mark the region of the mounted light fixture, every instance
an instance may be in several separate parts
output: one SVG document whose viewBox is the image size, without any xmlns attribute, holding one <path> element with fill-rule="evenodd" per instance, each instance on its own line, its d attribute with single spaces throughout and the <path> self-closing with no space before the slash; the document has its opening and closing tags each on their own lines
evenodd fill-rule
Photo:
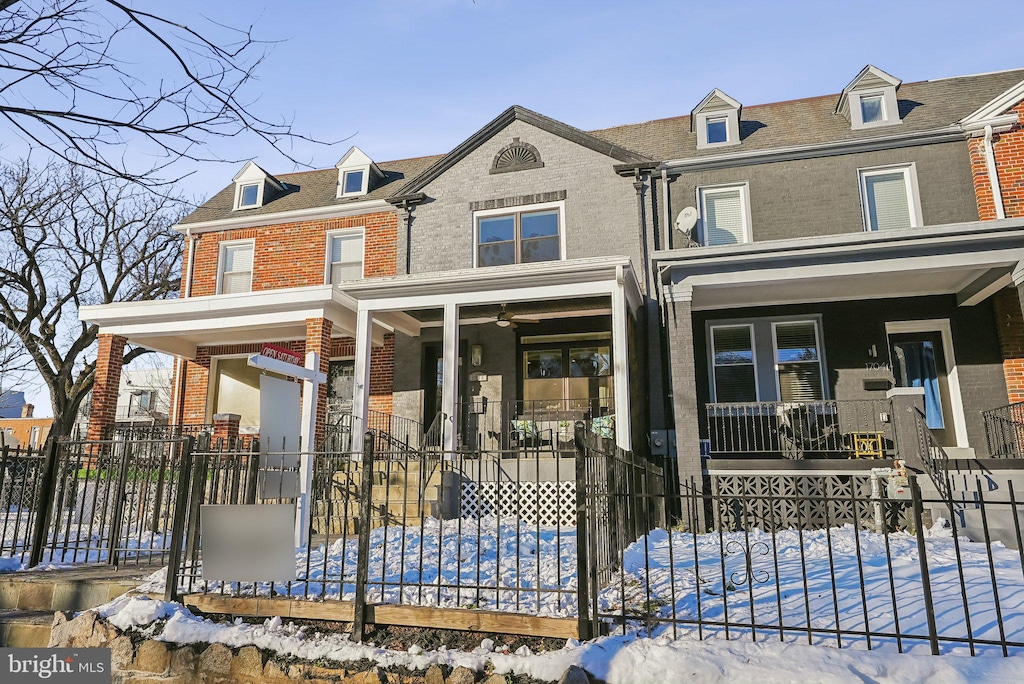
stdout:
<svg viewBox="0 0 1024 684">
<path fill-rule="evenodd" d="M 478 367 L 482 365 L 482 345 L 476 344 L 471 346 L 471 365 L 474 367 Z"/>
</svg>

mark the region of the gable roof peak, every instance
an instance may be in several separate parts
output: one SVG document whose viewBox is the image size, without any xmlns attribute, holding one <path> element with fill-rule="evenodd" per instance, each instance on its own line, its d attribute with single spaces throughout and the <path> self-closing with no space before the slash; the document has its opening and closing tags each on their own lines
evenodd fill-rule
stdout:
<svg viewBox="0 0 1024 684">
<path fill-rule="evenodd" d="M 898 89 L 902 83 L 900 79 L 868 63 L 843 89 L 834 113 L 839 113 L 843 108 L 851 92 L 863 88 L 892 87 Z"/>
<path fill-rule="evenodd" d="M 251 159 L 244 164 L 242 168 L 232 179 L 233 182 L 238 183 L 245 180 L 257 181 L 262 180 L 266 180 L 273 184 L 277 189 L 283 190 L 285 185 L 266 171 Z"/>
</svg>

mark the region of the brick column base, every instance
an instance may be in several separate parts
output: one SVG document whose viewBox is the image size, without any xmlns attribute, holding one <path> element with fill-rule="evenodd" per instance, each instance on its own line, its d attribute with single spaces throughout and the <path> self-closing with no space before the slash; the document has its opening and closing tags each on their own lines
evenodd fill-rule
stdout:
<svg viewBox="0 0 1024 684">
<path fill-rule="evenodd" d="M 214 428 L 212 437 L 213 441 L 229 448 L 236 444 L 239 434 L 240 415 L 231 413 L 222 413 L 213 415 Z"/>
<path fill-rule="evenodd" d="M 331 350 L 331 337 L 333 326 L 331 321 L 322 318 L 306 319 L 306 336 L 305 353 L 316 352 L 319 356 L 319 370 L 326 375 L 329 369 Z M 327 384 L 320 384 L 318 388 L 316 427 L 313 445 L 303 445 L 303 449 L 313 449 L 323 441 L 326 432 L 327 400 L 328 389 Z"/>
<path fill-rule="evenodd" d="M 700 451 L 699 414 L 696 386 L 694 338 L 691 301 L 677 293 L 667 312 L 666 327 L 670 366 L 673 410 L 675 425 L 677 467 L 680 484 L 688 485 L 692 479 L 699 493 L 704 490 L 703 462 Z M 698 506 L 698 517 L 702 512 L 702 507 Z"/>
<path fill-rule="evenodd" d="M 1024 315 L 1022 315 L 1022 304 L 1024 300 L 1018 293 L 1018 288 L 1011 287 L 1000 291 L 992 298 L 998 338 L 1003 361 L 1003 369 L 1009 403 L 1024 401 Z"/>
<path fill-rule="evenodd" d="M 126 338 L 109 334 L 99 334 L 96 365 L 87 433 L 87 440 L 101 440 L 109 437 L 116 419 L 116 411 L 120 379 Z"/>
</svg>

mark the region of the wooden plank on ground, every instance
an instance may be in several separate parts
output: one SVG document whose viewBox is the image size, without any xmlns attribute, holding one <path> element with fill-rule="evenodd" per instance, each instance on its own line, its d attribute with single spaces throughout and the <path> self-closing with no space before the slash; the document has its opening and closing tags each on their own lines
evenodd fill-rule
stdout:
<svg viewBox="0 0 1024 684">
<path fill-rule="evenodd" d="M 578 638 L 578 621 L 574 618 L 551 618 L 493 611 L 462 609 L 452 609 L 418 606 L 378 605 L 367 605 L 366 623 L 483 632 L 559 638 Z"/>
<path fill-rule="evenodd" d="M 366 606 L 366 623 L 428 628 L 559 638 L 578 638 L 578 621 L 574 618 L 552 618 L 494 611 L 378 604 Z M 347 601 L 312 601 L 282 597 L 272 598 L 246 598 L 202 594 L 182 596 L 181 602 L 202 612 L 261 617 L 279 616 L 286 618 L 347 622 L 352 622 L 354 617 L 354 603 Z"/>
</svg>

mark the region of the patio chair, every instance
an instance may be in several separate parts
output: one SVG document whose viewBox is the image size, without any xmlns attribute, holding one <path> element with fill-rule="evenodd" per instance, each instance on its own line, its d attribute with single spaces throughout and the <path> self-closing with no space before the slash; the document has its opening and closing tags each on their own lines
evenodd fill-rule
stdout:
<svg viewBox="0 0 1024 684">
<path fill-rule="evenodd" d="M 843 437 L 839 432 L 838 422 L 829 414 L 817 411 L 811 406 L 804 404 L 780 404 L 775 408 L 778 419 L 775 428 L 783 454 L 787 459 L 802 460 L 807 453 L 835 451 L 837 446 L 845 443 Z"/>
<path fill-rule="evenodd" d="M 554 435 L 552 429 L 540 429 L 536 421 L 519 419 L 512 419 L 510 423 L 510 444 L 513 450 L 531 449 L 538 453 L 541 448 L 549 449 L 554 453 Z"/>
</svg>

